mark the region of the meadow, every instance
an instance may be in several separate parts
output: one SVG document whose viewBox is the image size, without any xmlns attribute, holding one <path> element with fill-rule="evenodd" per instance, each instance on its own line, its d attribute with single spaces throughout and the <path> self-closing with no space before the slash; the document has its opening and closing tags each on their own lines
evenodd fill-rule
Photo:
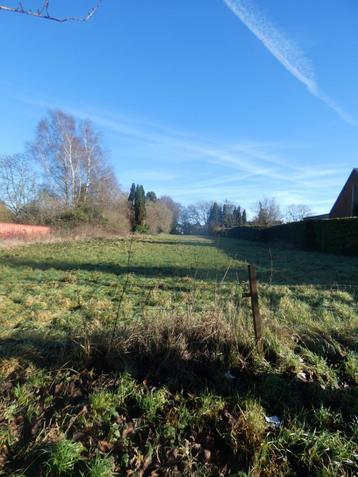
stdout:
<svg viewBox="0 0 358 477">
<path fill-rule="evenodd" d="M 357 476 L 358 398 L 358 259 L 267 246 L 234 239 L 159 235 L 116 240 L 98 239 L 12 246 L 3 244 L 0 249 L 0 475 L 27 476 L 84 476 L 89 477 L 132 476 Z M 250 301 L 243 296 L 248 290 L 247 263 L 255 264 L 258 271 L 260 306 L 264 322 L 264 341 L 262 354 L 255 347 Z"/>
</svg>

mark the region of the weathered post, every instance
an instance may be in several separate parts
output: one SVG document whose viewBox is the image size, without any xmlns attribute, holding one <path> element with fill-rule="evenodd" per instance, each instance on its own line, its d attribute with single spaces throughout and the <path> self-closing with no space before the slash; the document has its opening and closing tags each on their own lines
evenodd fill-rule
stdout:
<svg viewBox="0 0 358 477">
<path fill-rule="evenodd" d="M 254 328 L 255 335 L 257 347 L 260 352 L 264 351 L 263 350 L 263 333 L 262 318 L 260 312 L 259 305 L 259 301 L 257 287 L 257 281 L 256 268 L 250 264 L 248 267 L 249 276 L 250 294 L 251 299 Z"/>
</svg>

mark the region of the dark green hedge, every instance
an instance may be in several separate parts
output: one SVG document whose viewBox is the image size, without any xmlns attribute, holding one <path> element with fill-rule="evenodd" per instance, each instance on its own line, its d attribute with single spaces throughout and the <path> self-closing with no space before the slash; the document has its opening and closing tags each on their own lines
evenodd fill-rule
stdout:
<svg viewBox="0 0 358 477">
<path fill-rule="evenodd" d="M 358 218 L 347 218 L 343 219 L 336 219 L 298 222 L 274 226 L 265 228 L 261 227 L 253 227 L 249 226 L 232 228 L 226 232 L 228 236 L 247 240 L 267 242 L 283 242 L 299 248 L 341 254 L 358 255 Z"/>
</svg>

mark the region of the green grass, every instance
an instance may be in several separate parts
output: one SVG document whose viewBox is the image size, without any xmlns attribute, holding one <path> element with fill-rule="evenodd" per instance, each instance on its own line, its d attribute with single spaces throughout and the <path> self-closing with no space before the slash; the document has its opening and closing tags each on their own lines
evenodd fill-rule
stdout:
<svg viewBox="0 0 358 477">
<path fill-rule="evenodd" d="M 132 240 L 93 240 L 0 248 L 0 475 L 109 476 L 115 475 L 260 476 L 355 476 L 357 462 L 358 368 L 358 259 L 277 248 L 227 238 L 213 239 L 200 237 L 158 236 L 154 237 L 136 237 Z M 264 319 L 264 351 L 260 355 L 255 346 L 249 299 L 242 297 L 247 290 L 247 263 L 257 265 L 261 313 Z M 280 418 L 282 426 L 276 429 L 265 420 L 274 414 Z M 229 369 L 232 378 L 225 377 Z"/>
</svg>

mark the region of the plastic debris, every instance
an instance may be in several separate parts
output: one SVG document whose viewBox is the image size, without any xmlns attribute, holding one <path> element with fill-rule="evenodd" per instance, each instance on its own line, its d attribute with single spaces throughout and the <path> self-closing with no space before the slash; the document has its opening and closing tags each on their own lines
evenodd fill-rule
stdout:
<svg viewBox="0 0 358 477">
<path fill-rule="evenodd" d="M 232 381 L 236 380 L 236 377 L 232 374 L 230 370 L 229 370 L 225 373 L 225 377 L 228 381 Z"/>
<path fill-rule="evenodd" d="M 278 416 L 269 416 L 271 417 L 265 416 L 265 419 L 268 424 L 273 425 L 273 426 L 278 428 L 282 426 L 282 422 L 279 418 Z"/>
<path fill-rule="evenodd" d="M 298 373 L 297 376 L 299 379 L 305 382 L 307 382 L 307 376 L 305 372 L 303 371 L 302 371 Z"/>
</svg>

